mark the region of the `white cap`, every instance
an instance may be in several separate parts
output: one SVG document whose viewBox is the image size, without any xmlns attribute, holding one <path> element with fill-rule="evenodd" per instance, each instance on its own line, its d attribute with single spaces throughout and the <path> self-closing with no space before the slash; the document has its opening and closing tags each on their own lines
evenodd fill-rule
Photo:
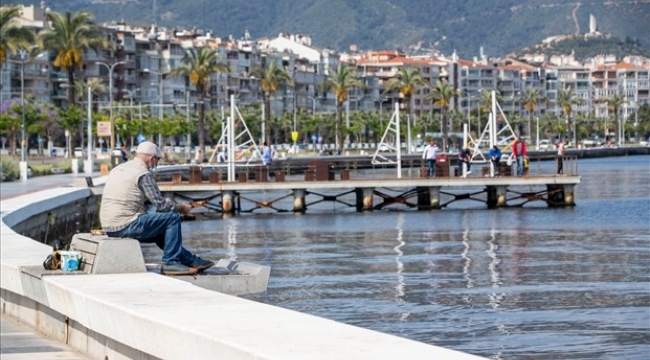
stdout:
<svg viewBox="0 0 650 360">
<path fill-rule="evenodd" d="M 164 156 L 157 145 L 151 142 L 147 141 L 146 141 L 139 144 L 136 150 L 136 153 L 151 155 L 161 158 Z"/>
</svg>

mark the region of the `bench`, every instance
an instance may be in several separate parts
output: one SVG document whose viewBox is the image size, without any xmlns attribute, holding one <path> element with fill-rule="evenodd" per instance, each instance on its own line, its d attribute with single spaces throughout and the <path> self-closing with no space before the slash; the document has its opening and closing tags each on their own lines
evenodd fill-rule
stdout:
<svg viewBox="0 0 650 360">
<path fill-rule="evenodd" d="M 71 249 L 81 252 L 83 257 L 80 266 L 80 270 L 87 274 L 118 274 L 147 272 L 139 242 L 134 239 L 111 238 L 105 235 L 96 235 L 88 233 L 80 233 L 73 236 L 70 246 Z"/>
</svg>

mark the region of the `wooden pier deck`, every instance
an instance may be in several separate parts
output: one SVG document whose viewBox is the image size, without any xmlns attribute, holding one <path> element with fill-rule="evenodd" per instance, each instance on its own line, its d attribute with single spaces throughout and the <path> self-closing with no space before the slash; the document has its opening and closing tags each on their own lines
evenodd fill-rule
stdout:
<svg viewBox="0 0 650 360">
<path fill-rule="evenodd" d="M 306 212 L 310 206 L 323 202 L 335 202 L 355 209 L 360 212 L 402 207 L 406 209 L 429 210 L 446 208 L 453 203 L 463 201 L 476 201 L 484 203 L 488 209 L 521 206 L 537 201 L 545 202 L 549 207 L 574 206 L 574 187 L 580 183 L 581 179 L 572 163 L 576 159 L 565 159 L 565 166 L 570 174 L 562 175 L 546 174 L 527 176 L 503 176 L 491 177 L 483 170 L 471 177 L 444 176 L 429 178 L 420 176 L 417 170 L 417 177 L 367 178 L 355 178 L 350 174 L 350 170 L 342 169 L 334 181 L 335 171 L 325 167 L 326 174 L 297 176 L 285 179 L 284 173 L 276 173 L 274 177 L 267 177 L 266 168 L 258 167 L 251 173 L 251 169 L 239 173 L 238 180 L 233 182 L 224 181 L 222 172 L 212 172 L 208 167 L 192 166 L 167 170 L 167 181 L 159 179 L 160 190 L 167 196 L 191 202 L 194 206 L 201 206 L 224 214 L 249 213 L 268 208 L 277 212 Z"/>
</svg>

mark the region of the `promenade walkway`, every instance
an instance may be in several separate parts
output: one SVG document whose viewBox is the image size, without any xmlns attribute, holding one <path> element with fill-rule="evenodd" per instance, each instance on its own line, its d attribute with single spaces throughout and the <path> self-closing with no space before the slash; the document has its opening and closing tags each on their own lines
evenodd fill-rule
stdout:
<svg viewBox="0 0 650 360">
<path fill-rule="evenodd" d="M 6 199 L 17 196 L 28 194 L 37 191 L 53 188 L 72 186 L 76 179 L 84 179 L 87 175 L 83 173 L 75 174 L 62 174 L 34 177 L 24 181 L 0 182 L 0 199 Z M 96 172 L 91 175 L 95 177 L 99 176 L 100 172 Z"/>
<path fill-rule="evenodd" d="M 11 317 L 2 315 L 0 318 L 0 359 L 5 360 L 84 360 L 88 359 L 66 346 L 54 341 L 47 339 L 26 326 L 20 323 Z"/>
<path fill-rule="evenodd" d="M 86 358 L 65 345 L 48 339 L 9 316 L 1 315 L 0 320 L 0 360 L 85 360 Z M 19 181 L 0 183 L 0 198 L 5 199 L 51 188 L 70 186 L 78 178 L 85 178 L 85 174 L 62 174 L 31 178 L 25 182 Z"/>
</svg>

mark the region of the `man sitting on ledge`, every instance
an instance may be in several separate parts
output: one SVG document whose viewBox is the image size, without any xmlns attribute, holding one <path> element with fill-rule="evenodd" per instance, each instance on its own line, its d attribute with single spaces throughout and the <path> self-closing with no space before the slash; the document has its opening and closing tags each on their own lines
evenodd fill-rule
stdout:
<svg viewBox="0 0 650 360">
<path fill-rule="evenodd" d="M 156 144 L 149 142 L 142 142 L 137 148 L 135 158 L 131 161 L 116 166 L 110 172 L 103 192 L 100 211 L 100 220 L 104 231 L 109 237 L 132 238 L 144 243 L 155 243 L 163 252 L 161 273 L 167 275 L 190 275 L 213 266 L 214 262 L 202 259 L 189 251 L 182 246 L 181 215 L 190 211 L 192 207 L 188 204 L 180 203 L 176 204 L 171 200 L 163 197 L 153 176 L 149 170 L 157 166 L 159 159 L 164 156 Z M 153 213 L 146 213 L 145 208 L 146 199 L 158 210 Z"/>
</svg>

